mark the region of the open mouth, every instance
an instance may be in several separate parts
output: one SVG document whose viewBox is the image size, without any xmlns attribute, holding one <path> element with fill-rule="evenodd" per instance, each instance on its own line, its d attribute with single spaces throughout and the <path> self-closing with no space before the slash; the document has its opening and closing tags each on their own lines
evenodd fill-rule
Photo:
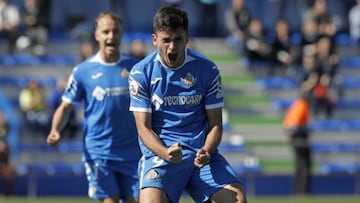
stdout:
<svg viewBox="0 0 360 203">
<path fill-rule="evenodd" d="M 108 47 L 115 48 L 116 44 L 117 43 L 106 43 L 106 45 L 105 43 L 106 47 Z"/>
<path fill-rule="evenodd" d="M 173 63 L 174 62 L 175 62 L 177 58 L 177 54 L 175 54 L 169 53 L 168 56 L 169 61 Z"/>
</svg>

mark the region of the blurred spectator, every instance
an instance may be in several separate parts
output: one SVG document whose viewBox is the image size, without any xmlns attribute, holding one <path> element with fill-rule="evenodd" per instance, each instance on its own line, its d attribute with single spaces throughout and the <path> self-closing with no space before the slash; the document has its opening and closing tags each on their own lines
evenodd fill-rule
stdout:
<svg viewBox="0 0 360 203">
<path fill-rule="evenodd" d="M 318 61 L 320 66 L 323 73 L 327 73 L 331 78 L 332 79 L 338 73 L 339 57 L 337 53 L 336 54 L 332 48 L 332 45 L 331 38 L 326 36 L 321 36 L 318 41 L 317 44 L 317 51 Z"/>
<path fill-rule="evenodd" d="M 147 54 L 146 48 L 146 44 L 143 40 L 139 39 L 136 39 L 131 42 L 130 47 L 129 54 L 139 59 L 144 59 Z"/>
<path fill-rule="evenodd" d="M 301 34 L 300 49 L 300 54 L 299 58 L 301 59 L 303 55 L 315 54 L 316 52 L 316 44 L 319 37 L 318 27 L 316 21 L 313 19 L 308 19 L 303 25 Z"/>
<path fill-rule="evenodd" d="M 29 47 L 31 53 L 37 55 L 42 55 L 46 54 L 46 47 L 48 40 L 49 20 L 49 16 L 51 5 L 50 6 L 51 1 L 47 0 L 24 0 L 24 6 L 22 9 L 22 18 L 24 29 L 24 34 L 18 40 L 17 45 L 19 49 L 28 49 Z"/>
<path fill-rule="evenodd" d="M 336 35 L 337 31 L 336 26 L 331 22 L 325 22 L 327 23 L 323 23 L 319 28 L 319 35 L 322 37 L 327 37 L 329 39 L 330 47 L 330 49 L 329 47 L 331 53 L 335 53 L 337 49 L 337 44 L 335 40 Z"/>
<path fill-rule="evenodd" d="M 50 114 L 53 115 L 58 106 L 61 104 L 62 100 L 62 96 L 67 85 L 67 81 L 68 81 L 66 76 L 61 76 L 63 77 L 58 78 L 56 86 L 56 88 L 51 94 L 48 99 L 47 104 L 49 108 Z M 79 122 L 80 122 L 77 116 L 76 108 L 73 108 L 71 112 L 70 113 L 69 119 L 65 125 L 65 126 L 61 132 L 64 138 L 75 138 L 79 131 Z"/>
<path fill-rule="evenodd" d="M 317 119 L 322 119 L 327 118 L 325 119 L 330 119 L 332 118 L 335 106 L 335 99 L 333 94 L 330 88 L 330 78 L 328 74 L 325 74 L 321 75 L 318 83 L 317 83 L 313 89 L 313 98 L 314 96 L 313 105 L 313 109 L 314 117 Z"/>
<path fill-rule="evenodd" d="M 8 195 L 12 195 L 14 191 L 13 190 L 13 189 L 15 170 L 11 165 L 10 160 L 11 156 L 10 155 L 10 149 L 6 139 L 7 139 L 7 135 L 10 129 L 9 130 L 10 127 L 6 117 L 3 112 L 3 111 L 0 110 L 0 178 L 4 178 L 6 186 L 5 189 L 7 190 L 3 192 L 3 194 Z"/>
<path fill-rule="evenodd" d="M 327 74 L 330 78 L 330 86 L 336 89 L 337 97 L 340 98 L 344 97 L 344 89 L 343 85 L 342 76 L 340 72 L 339 71 L 339 63 L 340 59 L 339 56 L 334 48 L 332 38 L 327 36 L 323 36 L 319 38 L 317 45 L 317 58 L 320 68 L 321 72 L 321 76 L 323 74 Z"/>
<path fill-rule="evenodd" d="M 313 5 L 314 1 L 315 0 L 296 0 L 296 5 L 297 9 L 299 12 L 301 16 L 300 16 L 303 21 L 305 18 L 306 10 L 307 12 L 309 8 Z"/>
<path fill-rule="evenodd" d="M 350 10 L 348 15 L 349 27 L 350 34 L 352 38 L 358 40 L 356 41 L 360 41 L 360 0 L 356 0 L 356 5 L 353 6 Z"/>
<path fill-rule="evenodd" d="M 271 51 L 271 46 L 266 40 L 263 31 L 263 27 L 262 22 L 258 19 L 252 19 L 249 25 L 249 28 L 246 34 L 245 39 L 245 52 L 250 61 L 253 60 L 268 61 L 269 56 Z"/>
<path fill-rule="evenodd" d="M 319 27 L 321 25 L 324 23 L 333 21 L 332 20 L 332 16 L 329 12 L 327 7 L 327 3 L 326 0 L 315 0 L 311 8 L 310 8 L 305 12 L 303 22 L 307 22 L 309 20 L 315 20 L 315 21 Z"/>
<path fill-rule="evenodd" d="M 286 139 L 290 144 L 292 148 L 294 156 L 295 169 L 294 174 L 294 193 L 297 195 L 307 195 L 310 191 L 311 164 L 312 164 L 311 158 L 310 141 L 310 131 L 308 127 L 310 120 L 310 107 L 309 103 L 310 99 L 310 95 L 308 91 L 302 91 L 299 96 L 291 105 L 286 111 L 283 120 L 283 127 Z"/>
<path fill-rule="evenodd" d="M 246 33 L 251 20 L 251 15 L 250 11 L 245 5 L 245 1 L 243 0 L 232 0 L 232 6 L 226 9 L 224 18 L 225 22 L 226 29 L 229 35 L 230 42 L 233 47 L 238 54 L 240 55 L 242 64 L 243 66 L 247 66 L 248 61 L 247 60 L 244 51 L 244 42 Z"/>
<path fill-rule="evenodd" d="M 302 61 L 300 67 L 300 69 L 297 75 L 297 81 L 301 84 L 302 82 L 302 90 L 307 91 L 311 90 L 315 85 L 317 83 L 318 77 L 321 73 L 321 71 L 317 62 L 315 53 L 307 52 L 302 56 Z"/>
<path fill-rule="evenodd" d="M 83 40 L 81 43 L 79 53 L 79 60 L 80 62 L 85 60 L 89 57 L 93 55 L 95 53 L 95 49 L 94 45 L 91 40 Z"/>
<path fill-rule="evenodd" d="M 287 76 L 292 76 L 295 74 L 295 70 L 293 62 L 293 55 L 295 54 L 295 50 L 291 40 L 290 37 L 290 33 L 288 21 L 284 19 L 280 19 L 276 24 L 275 31 L 275 40 L 272 42 L 271 47 L 272 48 L 271 53 L 271 58 L 270 75 L 273 75 L 275 73 L 276 69 L 280 68 L 280 74 L 286 72 Z"/>
<path fill-rule="evenodd" d="M 45 136 L 48 131 L 50 122 L 50 115 L 46 105 L 44 92 L 43 88 L 36 79 L 32 79 L 25 88 L 22 89 L 19 95 L 19 99 L 20 109 L 22 113 L 25 122 L 25 126 L 34 136 L 38 136 L 38 134 Z"/>
<path fill-rule="evenodd" d="M 18 27 L 20 24 L 20 15 L 18 7 L 16 5 L 12 4 L 11 0 L 0 0 L 0 36 L 5 36 L 8 40 L 8 46 L 7 51 L 10 55 L 11 54 L 15 53 L 16 49 L 16 41 L 18 37 Z"/>
</svg>

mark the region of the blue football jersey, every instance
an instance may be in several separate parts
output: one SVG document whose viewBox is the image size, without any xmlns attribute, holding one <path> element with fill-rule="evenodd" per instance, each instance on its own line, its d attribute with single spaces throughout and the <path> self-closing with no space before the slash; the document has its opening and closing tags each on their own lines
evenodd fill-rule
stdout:
<svg viewBox="0 0 360 203">
<path fill-rule="evenodd" d="M 161 139 L 166 146 L 170 146 L 176 142 L 180 142 L 183 146 L 196 150 L 203 146 L 207 132 L 206 110 L 210 109 L 221 108 L 224 106 L 220 74 L 216 65 L 201 55 L 187 48 L 184 63 L 179 67 L 175 69 L 167 67 L 161 63 L 159 55 L 157 51 L 151 54 L 134 66 L 129 75 L 130 95 L 131 95 L 130 110 L 137 112 L 148 112 L 152 113 L 152 129 Z M 151 156 L 153 155 L 140 141 L 140 146 L 145 156 Z"/>
<path fill-rule="evenodd" d="M 122 53 L 120 59 L 117 63 L 105 63 L 100 59 L 100 55 L 96 54 L 74 68 L 69 79 L 68 85 L 62 97 L 63 100 L 74 104 L 79 103 L 84 105 L 83 137 L 84 147 L 84 160 L 95 159 L 126 160 L 138 160 L 141 155 L 138 143 L 138 138 L 133 113 L 129 111 L 129 104 L 130 100 L 129 93 L 128 76 L 131 68 L 138 60 Z"/>
</svg>

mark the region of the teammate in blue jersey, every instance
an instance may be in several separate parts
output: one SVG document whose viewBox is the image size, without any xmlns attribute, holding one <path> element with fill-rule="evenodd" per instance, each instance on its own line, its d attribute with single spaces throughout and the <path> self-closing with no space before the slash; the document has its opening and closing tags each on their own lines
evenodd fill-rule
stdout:
<svg viewBox="0 0 360 203">
<path fill-rule="evenodd" d="M 129 93 L 128 76 L 131 68 L 138 60 L 120 52 L 119 48 L 121 43 L 122 29 L 122 22 L 120 18 L 112 13 L 103 13 L 96 19 L 95 38 L 99 45 L 99 51 L 93 56 L 87 59 L 75 67 L 69 79 L 67 87 L 62 97 L 62 102 L 53 115 L 51 131 L 47 138 L 47 143 L 54 147 L 60 140 L 61 136 L 60 134 L 74 104 L 79 103 L 84 103 L 83 140 L 83 160 L 85 164 L 86 174 L 89 184 L 89 198 L 98 199 L 104 203 L 118 203 L 120 199 L 124 199 L 126 203 L 133 202 L 138 202 L 139 191 L 138 162 L 141 156 L 141 152 L 138 143 L 138 138 L 133 113 L 129 111 L 130 98 Z"/>
<path fill-rule="evenodd" d="M 200 202 L 243 203 L 247 201 L 241 183 L 233 170 L 223 156 L 219 154 L 217 148 L 221 141 L 222 135 L 222 108 L 224 104 L 219 70 L 215 64 L 198 53 L 186 48 L 189 37 L 187 13 L 175 7 L 163 7 L 155 14 L 153 22 L 154 33 L 152 37 L 153 44 L 157 47 L 157 51 L 149 55 L 134 66 L 129 76 L 129 85 L 131 97 L 130 108 L 134 113 L 143 156 L 139 165 L 140 171 L 140 203 L 157 202 L 179 202 L 182 193 L 185 189 L 196 202 Z"/>
</svg>

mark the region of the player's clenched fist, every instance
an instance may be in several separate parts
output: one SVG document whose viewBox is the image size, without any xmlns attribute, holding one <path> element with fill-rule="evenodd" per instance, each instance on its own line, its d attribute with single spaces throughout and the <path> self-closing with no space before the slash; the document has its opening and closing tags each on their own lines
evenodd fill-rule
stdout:
<svg viewBox="0 0 360 203">
<path fill-rule="evenodd" d="M 194 165 L 199 168 L 201 168 L 210 162 L 211 157 L 209 153 L 205 150 L 203 149 L 199 149 L 201 150 L 198 150 L 194 161 Z"/>
<path fill-rule="evenodd" d="M 173 163 L 177 163 L 181 162 L 182 158 L 182 147 L 180 143 L 176 143 L 172 145 L 168 148 L 168 161 L 172 162 Z"/>
<path fill-rule="evenodd" d="M 47 144 L 51 146 L 56 146 L 60 140 L 61 136 L 60 136 L 59 132 L 55 131 L 52 131 L 48 136 L 46 142 L 47 140 Z"/>
</svg>

